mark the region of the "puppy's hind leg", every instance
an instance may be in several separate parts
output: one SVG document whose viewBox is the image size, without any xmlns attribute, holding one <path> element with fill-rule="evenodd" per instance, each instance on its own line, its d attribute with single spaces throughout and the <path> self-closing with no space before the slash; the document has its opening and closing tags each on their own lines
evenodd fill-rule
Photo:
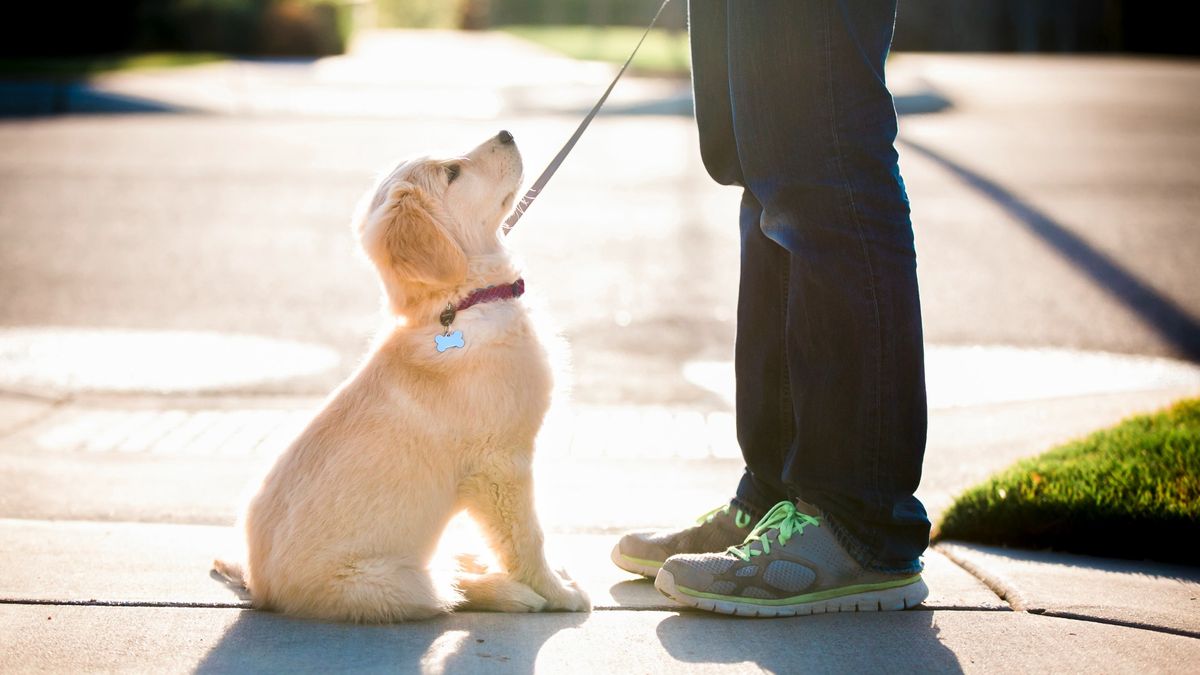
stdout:
<svg viewBox="0 0 1200 675">
<path fill-rule="evenodd" d="M 465 574 L 456 579 L 456 585 L 463 593 L 466 602 L 457 609 L 472 611 L 525 612 L 541 612 L 546 606 L 548 601 L 528 586 L 511 578 L 507 573 L 490 573 L 481 575 L 473 574 Z"/>
<path fill-rule="evenodd" d="M 322 589 L 296 598 L 298 606 L 290 609 L 281 599 L 280 606 L 285 612 L 291 609 L 297 614 L 360 623 L 381 623 L 427 619 L 450 611 L 463 600 L 461 594 L 447 584 L 443 587 L 436 582 L 428 570 L 408 565 L 403 561 L 391 558 L 364 558 L 344 562 L 335 572 L 330 582 L 316 587 Z"/>
</svg>

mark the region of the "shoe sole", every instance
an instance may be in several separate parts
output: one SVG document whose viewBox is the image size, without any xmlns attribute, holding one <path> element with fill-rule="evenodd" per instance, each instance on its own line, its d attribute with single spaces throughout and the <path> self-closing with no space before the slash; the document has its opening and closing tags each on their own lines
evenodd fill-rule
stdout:
<svg viewBox="0 0 1200 675">
<path fill-rule="evenodd" d="M 652 579 L 656 578 L 662 565 L 662 562 L 651 561 L 628 556 L 620 552 L 620 544 L 618 543 L 612 550 L 610 557 L 613 563 L 620 569 Z"/>
<path fill-rule="evenodd" d="M 681 604 L 708 611 L 730 615 L 753 617 L 780 617 L 842 612 L 891 611 L 909 609 L 917 606 L 928 597 L 928 587 L 920 576 L 913 583 L 898 587 L 854 593 L 822 600 L 784 605 L 764 605 L 742 602 L 732 598 L 710 598 L 689 594 L 690 589 L 677 586 L 673 575 L 669 570 L 661 569 L 655 579 L 655 587 L 665 596 Z"/>
</svg>

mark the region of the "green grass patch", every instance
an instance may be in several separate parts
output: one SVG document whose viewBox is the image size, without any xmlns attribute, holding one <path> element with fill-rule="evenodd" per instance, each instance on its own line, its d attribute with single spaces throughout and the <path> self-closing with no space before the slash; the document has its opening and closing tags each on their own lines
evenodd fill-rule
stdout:
<svg viewBox="0 0 1200 675">
<path fill-rule="evenodd" d="M 935 539 L 957 539 L 989 544 L 1136 559 L 1147 559 L 1194 564 L 1200 562 L 1196 544 L 1200 539 L 1200 399 L 1186 399 L 1159 413 L 1135 417 L 1016 465 L 961 495 L 945 514 Z"/>
<path fill-rule="evenodd" d="M 52 79 L 57 80 L 80 79 L 107 72 L 185 66 L 219 61 L 228 58 L 221 54 L 201 52 L 196 53 L 180 52 L 153 52 L 149 53 L 72 57 L 6 58 L 0 60 L 0 77 L 27 79 Z"/>
<path fill-rule="evenodd" d="M 644 29 L 635 27 L 547 26 L 514 25 L 501 27 L 501 30 L 576 59 L 623 64 L 639 41 Z M 649 34 L 630 67 L 631 71 L 646 75 L 687 77 L 690 72 L 690 50 L 686 31 L 654 29 Z"/>
</svg>

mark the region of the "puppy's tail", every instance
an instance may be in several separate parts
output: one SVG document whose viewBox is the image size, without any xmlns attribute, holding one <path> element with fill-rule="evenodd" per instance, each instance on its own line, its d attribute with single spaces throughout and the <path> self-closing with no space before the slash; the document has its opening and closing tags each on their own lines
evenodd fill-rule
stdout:
<svg viewBox="0 0 1200 675">
<path fill-rule="evenodd" d="M 227 581 L 231 585 L 244 589 L 247 588 L 244 577 L 244 570 L 241 563 L 230 562 L 216 558 L 213 562 L 213 570 Z"/>
</svg>

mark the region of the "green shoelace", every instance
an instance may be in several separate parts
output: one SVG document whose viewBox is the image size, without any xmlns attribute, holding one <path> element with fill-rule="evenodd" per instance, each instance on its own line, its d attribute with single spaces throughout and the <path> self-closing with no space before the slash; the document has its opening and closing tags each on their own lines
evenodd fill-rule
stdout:
<svg viewBox="0 0 1200 675">
<path fill-rule="evenodd" d="M 726 504 L 710 511 L 702 515 L 696 520 L 697 524 L 702 524 L 706 522 L 710 522 L 719 514 L 727 515 L 731 510 L 732 504 Z M 740 529 L 744 529 L 750 525 L 750 515 L 739 508 L 734 517 L 735 525 Z"/>
<path fill-rule="evenodd" d="M 726 551 L 744 561 L 749 561 L 751 557 L 770 553 L 771 547 L 770 539 L 765 536 L 769 530 L 778 528 L 777 542 L 782 547 L 792 536 L 802 534 L 805 527 L 810 525 L 820 527 L 819 518 L 799 512 L 793 502 L 785 501 L 775 505 L 754 528 L 741 545 L 729 547 Z M 752 548 L 753 542 L 758 542 L 761 548 Z"/>
</svg>

